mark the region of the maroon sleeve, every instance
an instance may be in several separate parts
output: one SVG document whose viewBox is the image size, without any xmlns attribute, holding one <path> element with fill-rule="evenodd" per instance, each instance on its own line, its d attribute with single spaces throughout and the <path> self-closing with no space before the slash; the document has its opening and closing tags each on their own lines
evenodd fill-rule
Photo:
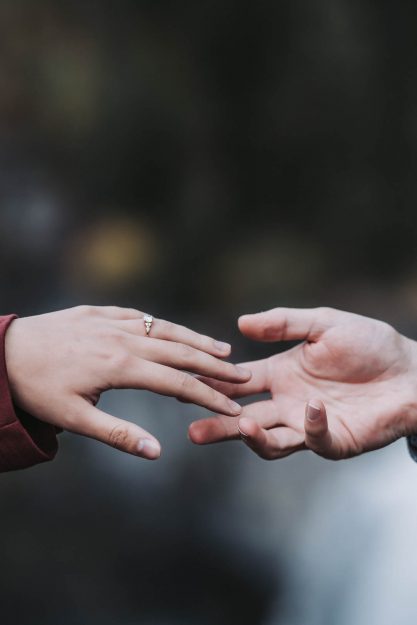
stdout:
<svg viewBox="0 0 417 625">
<path fill-rule="evenodd" d="M 4 472 L 28 467 L 32 465 L 53 459 L 57 451 L 58 446 L 55 427 L 42 422 L 14 406 L 10 392 L 5 359 L 5 334 L 11 322 L 15 319 L 17 315 L 0 316 L 0 472 Z"/>
</svg>

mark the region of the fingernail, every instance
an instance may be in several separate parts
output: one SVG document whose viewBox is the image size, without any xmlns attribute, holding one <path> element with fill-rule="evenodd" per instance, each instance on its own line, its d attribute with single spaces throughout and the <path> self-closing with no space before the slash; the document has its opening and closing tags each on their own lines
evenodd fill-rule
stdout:
<svg viewBox="0 0 417 625">
<path fill-rule="evenodd" d="M 219 341 L 214 341 L 214 343 L 216 350 L 223 352 L 229 352 L 231 348 L 231 345 L 227 343 Z"/>
<path fill-rule="evenodd" d="M 238 426 L 238 430 L 241 438 L 245 440 L 248 439 L 248 435 L 241 430 L 240 427 L 241 426 Z"/>
<path fill-rule="evenodd" d="M 309 421 L 315 421 L 319 419 L 321 413 L 321 409 L 313 404 L 312 403 L 308 403 L 306 410 L 306 416 Z"/>
<path fill-rule="evenodd" d="M 249 370 L 239 366 L 237 366 L 235 367 L 237 374 L 241 377 L 247 378 L 251 376 L 251 372 Z"/>
<path fill-rule="evenodd" d="M 229 400 L 228 403 L 229 406 L 231 411 L 235 413 L 237 415 L 241 413 L 242 407 L 237 403 L 231 400 Z"/>
<path fill-rule="evenodd" d="M 155 441 L 148 439 L 141 439 L 138 444 L 137 450 L 141 456 L 151 460 L 159 458 L 161 452 L 160 447 Z"/>
</svg>

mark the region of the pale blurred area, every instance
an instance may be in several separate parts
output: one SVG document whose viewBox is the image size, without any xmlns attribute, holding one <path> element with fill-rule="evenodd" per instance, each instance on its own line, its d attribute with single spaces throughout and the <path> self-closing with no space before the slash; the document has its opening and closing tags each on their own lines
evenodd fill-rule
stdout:
<svg viewBox="0 0 417 625">
<path fill-rule="evenodd" d="M 234 342 L 234 360 L 262 358 L 283 346 L 254 345 L 239 336 L 235 322 L 239 314 L 276 306 L 334 306 L 385 319 L 407 334 L 417 338 L 417 58 L 415 5 L 353 0 L 305 0 L 280 2 L 107 0 L 0 0 L 0 297 L 2 313 L 33 314 L 83 303 L 128 305 Z M 103 396 L 104 409 L 142 424 L 160 438 L 164 453 L 157 463 L 148 463 L 65 433 L 55 463 L 0 477 L 1 622 L 10 625 L 406 625 L 416 621 L 414 554 L 417 546 L 417 466 L 408 456 L 405 442 L 352 461 L 332 464 L 306 453 L 275 463 L 262 462 L 240 443 L 197 449 L 186 439 L 187 425 L 204 411 L 145 393 L 122 391 Z"/>
</svg>

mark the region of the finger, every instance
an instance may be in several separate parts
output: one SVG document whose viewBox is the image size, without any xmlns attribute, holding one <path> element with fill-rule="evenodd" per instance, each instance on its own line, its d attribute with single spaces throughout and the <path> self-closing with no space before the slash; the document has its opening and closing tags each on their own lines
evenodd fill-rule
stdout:
<svg viewBox="0 0 417 625">
<path fill-rule="evenodd" d="M 238 439 L 240 436 L 238 425 L 239 419 L 246 418 L 253 420 L 258 420 L 264 428 L 275 426 L 280 422 L 276 413 L 276 408 L 272 400 L 268 400 L 250 404 L 243 407 L 240 417 L 236 418 L 225 417 L 220 415 L 198 420 L 192 423 L 189 427 L 189 438 L 195 443 L 201 445 L 209 444 Z"/>
<path fill-rule="evenodd" d="M 119 368 L 118 372 L 113 372 L 112 388 L 127 388 L 144 389 L 164 395 L 172 396 L 201 406 L 215 412 L 230 416 L 238 416 L 241 412 L 241 406 L 187 373 L 172 368 L 135 357 L 131 357 L 124 368 Z"/>
<path fill-rule="evenodd" d="M 248 419 L 252 421 L 256 421 L 262 428 L 268 429 L 281 425 L 286 425 L 284 421 L 284 415 L 280 415 L 276 403 L 271 399 L 268 400 L 255 402 L 245 406 L 242 408 L 242 412 L 240 418 Z"/>
<path fill-rule="evenodd" d="M 93 315 L 116 320 L 130 320 L 143 318 L 143 314 L 141 311 L 131 308 L 126 308 L 115 306 L 98 306 L 85 305 L 77 307 L 82 314 L 94 316 Z"/>
<path fill-rule="evenodd" d="M 168 321 L 154 318 L 149 335 L 146 335 L 145 324 L 142 318 L 123 321 L 118 322 L 118 327 L 134 335 L 143 337 L 160 339 L 185 344 L 218 357 L 226 357 L 231 353 L 231 348 L 230 344 L 221 342 L 209 337 L 193 331 L 183 326 L 178 325 Z"/>
<path fill-rule="evenodd" d="M 251 379 L 247 382 L 238 384 L 234 384 L 220 381 L 206 377 L 200 377 L 201 381 L 229 397 L 235 398 L 239 398 L 251 395 L 268 392 L 270 386 L 268 366 L 268 359 L 257 361 L 238 364 L 240 367 L 251 372 Z"/>
<path fill-rule="evenodd" d="M 322 401 L 316 399 L 309 401 L 306 407 L 305 422 L 304 426 L 305 430 L 305 443 L 306 447 L 319 455 L 328 458 L 336 459 L 341 456 L 340 446 L 336 437 L 329 431 L 327 416 L 325 407 Z"/>
<path fill-rule="evenodd" d="M 333 325 L 335 316 L 344 313 L 328 308 L 302 309 L 282 308 L 278 308 L 264 312 L 241 316 L 238 321 L 241 332 L 249 338 L 264 341 L 304 340 L 315 341 L 320 337 L 322 333 Z"/>
<path fill-rule="evenodd" d="M 247 446 L 263 459 L 271 460 L 285 457 L 297 451 L 305 448 L 304 439 L 303 434 L 288 427 L 279 427 L 271 430 L 267 430 L 259 425 L 255 420 L 244 417 L 239 419 L 238 426 L 241 437 Z"/>
<path fill-rule="evenodd" d="M 160 445 L 157 439 L 140 427 L 130 422 L 117 418 L 102 411 L 85 401 L 78 403 L 69 416 L 69 423 L 65 424 L 65 429 L 81 435 L 88 436 L 122 451 L 133 455 L 152 460 L 159 458 L 161 451 Z"/>
<path fill-rule="evenodd" d="M 221 416 L 220 415 L 216 417 L 210 417 L 206 419 L 200 419 L 190 424 L 188 431 L 188 436 L 191 441 L 198 445 L 204 445 L 232 440 L 236 440 L 240 438 L 238 427 L 238 417 L 233 418 Z"/>
<path fill-rule="evenodd" d="M 185 344 L 157 339 L 152 339 L 139 337 L 135 337 L 130 334 L 125 333 L 127 340 L 125 341 L 127 349 L 135 353 L 142 358 L 165 365 L 230 382 L 247 382 L 251 376 L 251 372 L 237 365 L 223 361 L 207 353 Z"/>
</svg>

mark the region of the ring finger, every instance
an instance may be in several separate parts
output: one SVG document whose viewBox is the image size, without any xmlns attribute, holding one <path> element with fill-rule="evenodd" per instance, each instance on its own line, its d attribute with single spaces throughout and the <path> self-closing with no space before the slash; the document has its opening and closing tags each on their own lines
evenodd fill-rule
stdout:
<svg viewBox="0 0 417 625">
<path fill-rule="evenodd" d="M 147 337 L 144 317 L 136 319 L 124 320 L 119 320 L 116 322 L 118 327 L 135 336 L 160 339 L 185 344 L 218 357 L 225 357 L 230 354 L 231 348 L 229 344 L 218 341 L 208 336 L 200 334 L 183 326 L 167 321 L 161 319 L 153 318 L 152 324 L 149 333 Z"/>
</svg>

